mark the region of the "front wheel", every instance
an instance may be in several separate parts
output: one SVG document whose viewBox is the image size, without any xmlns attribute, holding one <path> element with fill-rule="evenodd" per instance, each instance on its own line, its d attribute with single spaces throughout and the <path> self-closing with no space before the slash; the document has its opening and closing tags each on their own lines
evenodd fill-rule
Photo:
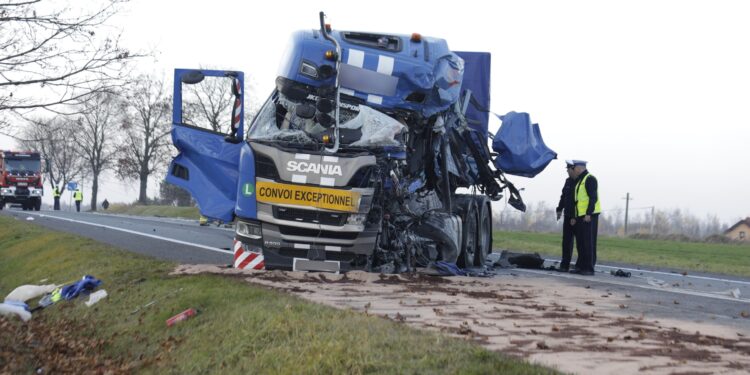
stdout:
<svg viewBox="0 0 750 375">
<path fill-rule="evenodd" d="M 37 200 L 36 198 L 32 204 L 32 206 L 34 211 L 40 211 L 41 207 L 41 198 L 38 198 Z"/>
</svg>

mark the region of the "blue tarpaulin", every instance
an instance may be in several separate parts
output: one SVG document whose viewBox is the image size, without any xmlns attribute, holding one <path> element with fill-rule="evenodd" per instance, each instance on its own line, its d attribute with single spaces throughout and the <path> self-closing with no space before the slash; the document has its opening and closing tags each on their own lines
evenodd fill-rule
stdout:
<svg viewBox="0 0 750 375">
<path fill-rule="evenodd" d="M 550 161 L 557 158 L 557 154 L 545 145 L 540 132 L 538 124 L 532 124 L 529 115 L 525 113 L 510 112 L 503 116 L 498 116 L 502 123 L 498 132 L 495 136 L 492 145 L 493 150 L 499 154 L 495 161 L 495 166 L 505 173 L 530 178 L 535 176 L 539 173 L 548 165 Z"/>
</svg>

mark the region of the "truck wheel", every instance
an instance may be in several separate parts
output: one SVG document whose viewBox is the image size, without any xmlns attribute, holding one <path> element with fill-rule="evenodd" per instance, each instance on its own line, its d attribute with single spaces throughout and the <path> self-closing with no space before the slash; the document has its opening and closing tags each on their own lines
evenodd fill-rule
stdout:
<svg viewBox="0 0 750 375">
<path fill-rule="evenodd" d="M 33 204 L 33 210 L 36 211 L 40 211 L 41 207 L 41 198 L 37 199 L 36 199 Z"/>
<path fill-rule="evenodd" d="M 5 204 L 5 202 L 4 201 L 0 201 L 0 210 L 2 210 L 4 208 Z"/>
<path fill-rule="evenodd" d="M 461 203 L 465 203 L 462 217 L 463 229 L 462 227 L 461 249 L 457 264 L 459 267 L 464 268 L 473 266 L 476 256 L 477 248 L 478 212 L 476 204 L 474 200 L 467 200 Z"/>
<path fill-rule="evenodd" d="M 478 213 L 479 223 L 478 221 L 477 242 L 477 251 L 474 261 L 474 265 L 478 267 L 484 267 L 487 256 L 491 253 L 492 247 L 492 223 L 491 206 L 490 202 L 486 197 L 482 196 L 477 199 Z"/>
</svg>

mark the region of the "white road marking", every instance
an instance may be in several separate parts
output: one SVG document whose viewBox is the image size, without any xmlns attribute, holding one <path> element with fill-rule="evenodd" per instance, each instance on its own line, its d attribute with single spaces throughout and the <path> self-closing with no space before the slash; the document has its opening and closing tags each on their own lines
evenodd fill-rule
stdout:
<svg viewBox="0 0 750 375">
<path fill-rule="evenodd" d="M 683 275 L 679 273 L 674 273 L 659 271 L 654 271 L 641 269 L 637 269 L 624 267 L 609 266 L 603 265 L 596 265 L 596 267 L 600 267 L 612 269 L 621 269 L 627 271 L 648 273 L 666 275 L 676 277 L 694 278 L 697 279 L 714 281 L 730 283 L 734 283 L 746 285 L 750 286 L 750 282 L 744 281 L 710 277 L 704 276 L 699 276 L 687 274 L 688 275 Z M 558 259 L 545 259 L 545 261 L 554 262 L 560 263 Z"/>
<path fill-rule="evenodd" d="M 714 293 L 680 289 L 672 289 L 655 287 L 648 285 L 640 285 L 612 280 L 608 280 L 589 276 L 576 276 L 572 274 L 544 272 L 546 271 L 515 268 L 513 271 L 518 271 L 523 272 L 557 277 L 585 281 L 595 283 L 600 283 L 651 290 L 702 297 L 722 300 L 746 303 L 750 303 L 750 299 L 735 298 L 727 296 L 718 295 Z"/>
<path fill-rule="evenodd" d="M 140 232 L 122 228 L 106 225 L 84 221 L 36 213 L 24 213 L 26 214 L 35 215 L 39 217 L 48 218 L 82 224 L 103 228 L 119 231 L 142 236 L 179 244 L 203 249 L 218 252 L 230 254 L 234 254 L 232 251 L 198 244 L 161 236 Z"/>
</svg>

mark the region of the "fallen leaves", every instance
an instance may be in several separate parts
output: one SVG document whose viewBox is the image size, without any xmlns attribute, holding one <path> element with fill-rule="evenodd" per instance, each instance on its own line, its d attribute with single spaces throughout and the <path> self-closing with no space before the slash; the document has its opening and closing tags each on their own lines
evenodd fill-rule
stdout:
<svg viewBox="0 0 750 375">
<path fill-rule="evenodd" d="M 594 302 L 589 300 L 590 301 L 587 301 L 583 302 L 587 305 L 593 306 L 594 304 Z"/>
</svg>

